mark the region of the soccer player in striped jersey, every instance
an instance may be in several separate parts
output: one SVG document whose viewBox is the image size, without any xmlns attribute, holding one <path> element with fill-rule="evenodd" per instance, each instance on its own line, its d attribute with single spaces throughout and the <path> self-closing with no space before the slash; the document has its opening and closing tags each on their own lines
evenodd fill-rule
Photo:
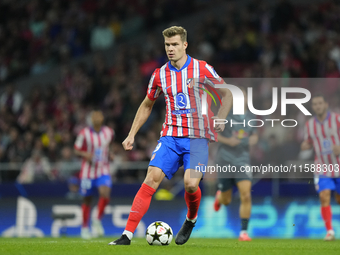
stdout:
<svg viewBox="0 0 340 255">
<path fill-rule="evenodd" d="M 159 141 L 152 155 L 146 177 L 133 202 L 125 230 L 120 238 L 110 243 L 110 245 L 129 245 L 138 224 L 148 209 L 153 195 L 164 177 L 171 179 L 180 166 L 184 165 L 185 172 L 184 177 L 185 199 L 188 210 L 186 218 L 182 227 L 175 238 L 176 244 L 181 245 L 187 242 L 196 223 L 198 210 L 201 198 L 201 191 L 198 185 L 204 173 L 195 171 L 195 166 L 206 166 L 208 159 L 208 142 L 216 140 L 216 132 L 224 131 L 224 124 L 220 124 L 213 127 L 212 111 L 203 106 L 202 102 L 207 102 L 207 93 L 203 88 L 208 86 L 202 81 L 213 83 L 223 83 L 222 79 L 216 73 L 213 68 L 204 61 L 197 60 L 186 54 L 187 42 L 187 31 L 181 27 L 173 26 L 163 31 L 165 50 L 169 60 L 165 65 L 155 70 L 151 77 L 147 91 L 147 95 L 138 110 L 128 136 L 123 143 L 124 150 L 129 150 L 133 149 L 134 138 L 139 129 L 148 119 L 155 101 L 163 92 L 166 104 L 166 114 Z M 222 104 L 217 115 L 218 119 L 225 119 L 230 111 L 232 103 L 232 93 L 226 89 L 219 89 L 222 96 Z M 195 86 L 189 85 L 196 81 Z M 203 114 L 205 108 L 207 115 Z"/>
<path fill-rule="evenodd" d="M 76 139 L 74 147 L 75 149 L 75 154 L 82 157 L 81 171 L 80 173 L 81 185 L 80 189 L 81 193 L 84 197 L 82 206 L 83 220 L 81 231 L 81 237 L 85 239 L 91 238 L 91 233 L 89 229 L 89 221 L 91 208 L 92 196 L 95 189 L 99 190 L 98 213 L 92 224 L 92 234 L 95 236 L 104 236 L 104 229 L 101 223 L 101 219 L 104 213 L 105 206 L 109 203 L 112 182 L 109 170 L 109 152 L 109 146 L 114 136 L 114 131 L 110 128 L 103 125 L 104 117 L 102 112 L 98 110 L 94 110 L 91 114 L 92 125 L 81 130 Z"/>
<path fill-rule="evenodd" d="M 316 116 L 307 121 L 305 128 L 305 138 L 301 146 L 301 150 L 307 150 L 314 147 L 315 153 L 315 171 L 314 180 L 316 189 L 319 194 L 321 205 L 321 214 L 324 221 L 327 232 L 326 236 L 323 240 L 330 241 L 336 239 L 332 225 L 332 215 L 330 203 L 332 189 L 336 191 L 335 195 L 338 203 L 340 204 L 340 180 L 339 176 L 340 154 L 340 115 L 332 112 L 328 111 L 328 104 L 323 96 L 317 95 L 312 98 L 312 108 Z"/>
</svg>

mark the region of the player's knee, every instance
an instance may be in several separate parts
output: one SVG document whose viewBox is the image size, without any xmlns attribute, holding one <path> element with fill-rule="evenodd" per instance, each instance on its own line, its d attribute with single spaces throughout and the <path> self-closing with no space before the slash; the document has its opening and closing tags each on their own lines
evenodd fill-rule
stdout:
<svg viewBox="0 0 340 255">
<path fill-rule="evenodd" d="M 148 170 L 148 172 L 144 181 L 145 184 L 155 189 L 157 189 L 161 182 L 164 177 L 164 174 L 161 169 L 153 167 L 149 167 Z"/>
<path fill-rule="evenodd" d="M 339 205 L 340 203 L 340 195 L 338 194 L 334 197 L 336 197 L 336 200 Z"/>
<path fill-rule="evenodd" d="M 102 192 L 101 194 L 100 192 L 100 197 L 107 199 L 111 198 L 110 197 L 110 192 Z"/>
<path fill-rule="evenodd" d="M 151 178 L 146 178 L 144 181 L 144 183 L 152 188 L 157 189 L 159 185 L 158 182 Z"/>
<path fill-rule="evenodd" d="M 155 189 L 157 189 L 160 183 L 159 179 L 152 175 L 147 175 L 144 181 L 145 184 Z"/>
<path fill-rule="evenodd" d="M 184 184 L 186 192 L 191 193 L 193 193 L 197 191 L 198 187 L 199 186 L 195 183 L 193 182 L 185 182 L 185 184 Z"/>
<path fill-rule="evenodd" d="M 250 192 L 244 192 L 240 194 L 240 199 L 242 203 L 250 203 L 251 201 L 251 196 Z"/>
<path fill-rule="evenodd" d="M 324 191 L 323 191 L 319 193 L 319 197 L 321 201 L 329 200 L 328 199 L 328 193 Z"/>
<path fill-rule="evenodd" d="M 220 203 L 224 205 L 228 205 L 232 202 L 232 198 L 229 196 L 221 196 L 220 199 Z"/>
<path fill-rule="evenodd" d="M 328 205 L 330 201 L 330 194 L 328 192 L 324 191 L 323 191 L 319 193 L 320 202 L 322 206 L 328 206 Z"/>
</svg>

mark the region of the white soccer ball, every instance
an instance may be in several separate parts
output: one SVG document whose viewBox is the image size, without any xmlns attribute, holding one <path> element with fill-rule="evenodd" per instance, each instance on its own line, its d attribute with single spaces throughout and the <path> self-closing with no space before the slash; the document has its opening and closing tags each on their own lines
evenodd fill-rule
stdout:
<svg viewBox="0 0 340 255">
<path fill-rule="evenodd" d="M 150 246 L 151 245 L 169 245 L 171 242 L 173 238 L 173 232 L 171 228 L 167 223 L 161 221 L 158 221 L 151 223 L 148 227 L 146 231 L 146 239 Z"/>
</svg>

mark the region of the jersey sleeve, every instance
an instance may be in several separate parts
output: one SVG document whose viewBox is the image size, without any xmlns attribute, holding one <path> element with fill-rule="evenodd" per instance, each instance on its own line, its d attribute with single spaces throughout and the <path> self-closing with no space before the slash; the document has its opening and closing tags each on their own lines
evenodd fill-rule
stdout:
<svg viewBox="0 0 340 255">
<path fill-rule="evenodd" d="M 309 131 L 309 122 L 307 122 L 304 127 L 304 138 L 305 142 L 307 139 L 310 143 L 311 140 L 311 137 Z"/>
<path fill-rule="evenodd" d="M 147 95 L 149 99 L 153 101 L 157 99 L 162 93 L 162 90 L 160 86 L 159 87 L 160 82 L 159 75 L 159 69 L 156 69 L 152 75 L 150 79 L 147 91 Z"/>
<path fill-rule="evenodd" d="M 77 150 L 86 151 L 87 147 L 86 148 L 85 136 L 83 130 L 78 134 L 78 135 L 75 142 L 74 147 Z"/>
<path fill-rule="evenodd" d="M 222 84 L 224 83 L 223 79 L 219 76 L 212 66 L 206 63 L 204 63 L 205 82 L 209 82 L 209 84 L 215 87 L 216 84 Z"/>
<path fill-rule="evenodd" d="M 338 134 L 340 135 L 340 116 L 338 113 L 336 116 L 336 122 Z"/>
</svg>

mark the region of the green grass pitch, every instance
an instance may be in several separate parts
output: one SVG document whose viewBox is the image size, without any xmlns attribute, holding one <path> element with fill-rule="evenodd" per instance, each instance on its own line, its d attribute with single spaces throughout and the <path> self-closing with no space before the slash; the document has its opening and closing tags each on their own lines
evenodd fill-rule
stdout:
<svg viewBox="0 0 340 255">
<path fill-rule="evenodd" d="M 65 238 L 0 238 L 0 255 L 53 255 L 58 254 L 69 255 L 110 255 L 114 254 L 121 255 L 127 254 L 132 255 L 155 255 L 159 254 L 170 255 L 186 255 L 211 255 L 216 254 L 220 255 L 229 254 L 241 254 L 250 255 L 254 254 L 265 255 L 276 255 L 291 254 L 295 255 L 306 254 L 314 254 L 323 255 L 340 254 L 340 241 L 326 242 L 322 240 L 302 239 L 295 239 L 291 240 L 285 239 L 254 239 L 250 242 L 240 242 L 235 239 L 206 239 L 192 238 L 185 245 L 177 246 L 174 241 L 168 246 L 152 246 L 148 245 L 145 239 L 137 238 L 133 239 L 131 246 L 110 246 L 107 244 L 115 238 L 107 238 L 93 239 L 86 241 L 79 238 Z"/>
</svg>

